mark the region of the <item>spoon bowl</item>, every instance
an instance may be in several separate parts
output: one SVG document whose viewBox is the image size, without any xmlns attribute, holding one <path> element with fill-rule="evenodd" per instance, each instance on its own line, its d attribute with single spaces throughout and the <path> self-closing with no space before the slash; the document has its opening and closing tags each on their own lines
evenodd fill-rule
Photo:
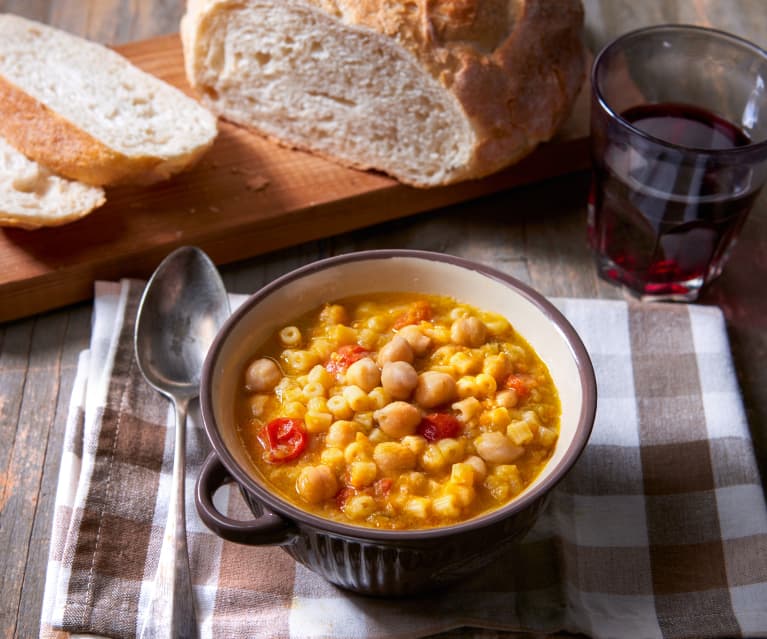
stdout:
<svg viewBox="0 0 767 639">
<path fill-rule="evenodd" d="M 222 281 L 215 266 L 205 253 L 194 247 L 182 247 L 171 254 L 159 265 L 149 281 L 140 302 L 135 333 L 135 342 L 137 363 L 146 380 L 157 390 L 168 397 L 194 397 L 198 394 L 202 365 L 208 349 L 220 327 L 229 315 L 228 298 Z"/>
<path fill-rule="evenodd" d="M 230 312 L 227 293 L 215 266 L 205 253 L 194 247 L 182 247 L 170 254 L 158 267 L 148 282 L 139 305 L 134 336 L 135 355 L 139 369 L 150 385 L 172 401 L 176 413 L 172 480 L 167 519 L 151 598 L 149 602 L 140 638 L 198 638 L 198 626 L 195 613 L 186 538 L 184 482 L 185 477 L 186 418 L 189 401 L 198 395 L 202 366 L 209 347 Z"/>
</svg>

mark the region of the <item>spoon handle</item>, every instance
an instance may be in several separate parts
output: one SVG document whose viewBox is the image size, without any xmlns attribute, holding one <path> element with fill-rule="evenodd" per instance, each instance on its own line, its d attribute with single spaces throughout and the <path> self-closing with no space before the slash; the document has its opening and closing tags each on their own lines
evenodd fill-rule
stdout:
<svg viewBox="0 0 767 639">
<path fill-rule="evenodd" d="M 171 494 L 168 507 L 168 514 L 154 582 L 152 596 L 145 614 L 145 620 L 140 635 L 141 639 L 179 639 L 184 638 L 197 639 L 199 635 L 195 612 L 187 547 L 185 517 L 185 460 L 187 399 L 173 399 L 176 415 L 176 421 Z"/>
</svg>

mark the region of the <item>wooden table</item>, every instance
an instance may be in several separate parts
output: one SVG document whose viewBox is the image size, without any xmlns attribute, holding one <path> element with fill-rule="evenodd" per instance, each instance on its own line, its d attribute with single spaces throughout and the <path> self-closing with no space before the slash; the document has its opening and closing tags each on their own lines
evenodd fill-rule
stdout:
<svg viewBox="0 0 767 639">
<path fill-rule="evenodd" d="M 54 497 L 66 414 L 78 353 L 89 344 L 91 303 L 84 304 L 0 325 L 0 479 L 0 637 L 28 637 L 37 636 Z M 548 296 L 620 298 L 622 292 L 597 278 L 585 239 L 587 174 L 576 174 L 545 183 L 512 190 L 459 205 L 274 252 L 222 269 L 231 291 L 251 292 L 276 276 L 304 263 L 333 254 L 368 248 L 403 247 L 433 250 L 459 255 L 493 265 L 529 283 Z M 767 194 L 763 194 L 747 223 L 742 238 L 724 274 L 708 291 L 701 303 L 720 305 L 726 315 L 734 358 L 763 477 L 767 477 L 767 237 Z M 666 22 L 694 23 L 729 30 L 767 48 L 767 17 L 762 0 L 701 0 L 693 3 L 686 0 L 585 0 L 587 17 L 586 40 L 594 50 L 615 35 L 643 25 Z M 183 9 L 182 0 L 0 0 L 0 11 L 14 12 L 105 43 L 115 44 L 176 32 Z"/>
</svg>

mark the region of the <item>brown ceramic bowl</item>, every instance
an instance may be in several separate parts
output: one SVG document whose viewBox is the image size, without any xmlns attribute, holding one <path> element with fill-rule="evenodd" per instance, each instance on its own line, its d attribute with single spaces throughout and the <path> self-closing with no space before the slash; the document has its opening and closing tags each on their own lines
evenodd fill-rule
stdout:
<svg viewBox="0 0 767 639">
<path fill-rule="evenodd" d="M 524 284 L 496 270 L 466 260 L 442 254 L 403 250 L 383 250 L 354 253 L 315 262 L 281 277 L 251 296 L 231 317 L 215 339 L 204 365 L 200 399 L 204 424 L 213 449 L 202 470 L 196 486 L 196 507 L 206 525 L 224 539 L 249 545 L 279 545 L 296 560 L 341 587 L 372 595 L 398 596 L 444 586 L 493 562 L 499 555 L 531 528 L 549 493 L 573 465 L 587 443 L 596 410 L 596 385 L 592 366 L 584 346 L 570 324 L 550 302 Z M 328 301 L 351 295 L 387 291 L 408 291 L 451 296 L 482 309 L 504 314 L 547 365 L 559 392 L 562 408 L 560 435 L 553 456 L 538 477 L 506 506 L 456 525 L 408 531 L 382 530 L 331 521 L 308 513 L 271 492 L 250 461 L 238 437 L 231 399 L 246 361 L 270 335 L 285 322 Z M 218 512 L 211 497 L 220 485 L 235 480 L 255 516 L 251 521 L 236 521 Z"/>
</svg>

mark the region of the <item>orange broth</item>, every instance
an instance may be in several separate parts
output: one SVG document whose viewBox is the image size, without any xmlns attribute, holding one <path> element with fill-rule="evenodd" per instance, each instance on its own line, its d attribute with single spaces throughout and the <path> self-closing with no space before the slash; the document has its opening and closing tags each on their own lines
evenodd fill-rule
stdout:
<svg viewBox="0 0 767 639">
<path fill-rule="evenodd" d="M 299 317 L 275 332 L 243 371 L 242 382 L 234 399 L 240 436 L 257 471 L 280 496 L 304 510 L 335 521 L 384 529 L 418 529 L 459 523 L 508 503 L 536 478 L 553 453 L 559 431 L 560 401 L 547 367 L 507 319 L 446 297 L 403 293 L 380 293 L 342 299 Z"/>
</svg>

